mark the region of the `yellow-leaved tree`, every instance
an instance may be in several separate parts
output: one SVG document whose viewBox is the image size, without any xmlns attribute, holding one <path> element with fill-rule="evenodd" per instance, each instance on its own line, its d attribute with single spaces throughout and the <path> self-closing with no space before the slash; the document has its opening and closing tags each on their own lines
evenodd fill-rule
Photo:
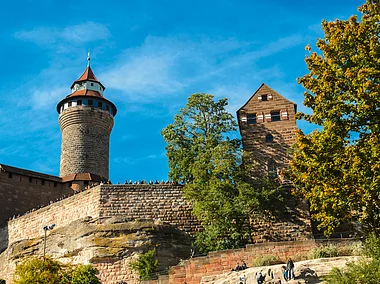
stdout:
<svg viewBox="0 0 380 284">
<path fill-rule="evenodd" d="M 368 0 L 358 9 L 361 13 L 361 19 L 353 15 L 347 20 L 323 21 L 324 38 L 317 40 L 318 51 L 312 53 L 305 59 L 310 73 L 297 80 L 306 89 L 304 104 L 312 110 L 312 115 L 300 113 L 298 117 L 320 126 L 320 128 L 307 135 L 298 130 L 293 160 L 291 164 L 291 178 L 295 185 L 295 193 L 309 201 L 313 217 L 320 222 L 320 228 L 324 228 L 327 235 L 331 234 L 336 227 L 343 222 L 356 220 L 362 222 L 367 230 L 380 235 L 380 67 L 380 45 L 379 41 L 380 25 L 380 7 L 379 0 Z"/>
</svg>

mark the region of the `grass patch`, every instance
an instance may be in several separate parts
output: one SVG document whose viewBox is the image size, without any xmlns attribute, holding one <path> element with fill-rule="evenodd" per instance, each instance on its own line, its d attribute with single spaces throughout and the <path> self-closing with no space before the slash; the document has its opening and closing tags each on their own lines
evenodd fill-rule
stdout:
<svg viewBox="0 0 380 284">
<path fill-rule="evenodd" d="M 279 258 L 273 255 L 263 255 L 265 256 L 258 257 L 253 259 L 252 264 L 254 267 L 265 266 L 274 265 L 283 263 Z"/>
</svg>

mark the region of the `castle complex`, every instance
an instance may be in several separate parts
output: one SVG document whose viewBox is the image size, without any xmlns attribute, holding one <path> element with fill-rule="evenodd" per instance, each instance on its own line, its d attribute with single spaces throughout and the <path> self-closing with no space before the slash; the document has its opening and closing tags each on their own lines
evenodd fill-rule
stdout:
<svg viewBox="0 0 380 284">
<path fill-rule="evenodd" d="M 88 65 L 83 74 L 71 86 L 71 94 L 62 99 L 57 106 L 62 137 L 60 168 L 60 177 L 53 176 L 0 164 L 0 258 L 9 259 L 10 252 L 19 241 L 39 239 L 43 234 L 42 226 L 54 223 L 58 229 L 68 226 L 75 221 L 91 218 L 92 222 L 104 227 L 113 222 L 115 218 L 124 222 L 141 219 L 149 219 L 168 224 L 186 233 L 191 234 L 201 229 L 199 223 L 191 213 L 191 205 L 182 195 L 182 186 L 167 184 L 111 185 L 106 184 L 109 178 L 109 141 L 117 109 L 115 105 L 104 97 L 105 88 L 94 74 L 90 66 L 90 58 L 88 58 Z M 281 169 L 287 166 L 290 158 L 289 149 L 294 142 L 296 125 L 295 118 L 296 106 L 263 83 L 247 102 L 237 112 L 237 116 L 244 149 L 252 153 L 254 158 L 258 163 L 254 175 L 267 175 L 276 179 Z M 306 204 L 294 201 L 285 216 L 280 220 L 270 216 L 257 223 L 253 238 L 257 242 L 295 240 L 305 240 L 311 237 L 310 221 Z M 128 279 L 133 282 L 133 277 L 128 266 L 126 254 L 90 257 L 88 253 L 77 253 L 74 261 L 78 263 L 93 263 L 100 271 L 100 277 L 103 283 L 116 283 L 116 281 Z M 3 263 L 0 267 L 0 278 L 9 279 L 11 267 Z M 180 257 L 172 252 L 173 266 Z M 118 268 L 118 278 L 113 276 Z M 66 250 L 61 244 L 60 251 Z"/>
</svg>

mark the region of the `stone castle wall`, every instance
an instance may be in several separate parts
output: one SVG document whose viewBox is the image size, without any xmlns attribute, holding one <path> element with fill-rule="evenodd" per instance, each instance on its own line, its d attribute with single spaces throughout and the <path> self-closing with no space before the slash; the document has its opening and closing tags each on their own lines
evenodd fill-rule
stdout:
<svg viewBox="0 0 380 284">
<path fill-rule="evenodd" d="M 93 173 L 108 179 L 109 175 L 109 147 L 110 135 L 113 125 L 113 117 L 109 112 L 95 108 L 84 106 L 71 107 L 61 113 L 59 117 L 59 121 L 62 133 L 61 155 L 60 166 L 60 176 L 62 177 L 70 174 L 85 173 Z"/>
<path fill-rule="evenodd" d="M 157 219 L 175 226 L 187 232 L 191 233 L 200 229 L 200 225 L 191 212 L 191 206 L 182 196 L 182 186 L 170 185 L 148 185 L 100 185 L 57 202 L 8 222 L 8 232 L 9 244 L 22 239 L 29 239 L 42 236 L 44 232 L 42 229 L 45 225 L 56 224 L 57 228 L 66 225 L 75 220 L 89 216 L 94 218 L 98 217 L 104 220 L 115 216 L 125 218 L 126 220 L 141 219 Z"/>
<path fill-rule="evenodd" d="M 99 186 L 67 198 L 35 211 L 8 222 L 8 236 L 9 244 L 20 240 L 41 237 L 44 233 L 43 227 L 47 225 L 54 224 L 58 227 L 66 226 L 75 220 L 89 216 L 96 218 L 99 217 L 99 212 L 100 204 L 99 202 L 100 190 Z"/>
<path fill-rule="evenodd" d="M 58 177 L 47 176 L 33 177 L 34 176 L 19 173 L 2 171 L 0 169 L 0 226 L 5 225 L 7 221 L 15 215 L 23 214 L 28 211 L 33 209 L 38 208 L 42 205 L 46 205 L 60 197 L 72 193 L 72 190 L 68 184 L 62 184 Z"/>
<path fill-rule="evenodd" d="M 182 194 L 183 186 L 173 185 L 101 185 L 101 209 L 100 217 L 123 216 L 127 219 L 160 219 L 161 221 L 169 223 L 187 232 L 191 233 L 200 229 L 200 225 L 191 212 L 192 207 L 188 201 L 186 201 Z"/>
</svg>

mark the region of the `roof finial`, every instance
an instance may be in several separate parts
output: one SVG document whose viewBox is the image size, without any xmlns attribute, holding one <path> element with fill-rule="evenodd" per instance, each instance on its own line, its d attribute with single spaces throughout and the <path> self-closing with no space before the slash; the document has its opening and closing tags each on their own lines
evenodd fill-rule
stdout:
<svg viewBox="0 0 380 284">
<path fill-rule="evenodd" d="M 87 67 L 90 67 L 90 59 L 91 61 L 90 54 L 90 50 L 88 50 L 88 57 L 87 58 L 88 62 Z"/>
</svg>

